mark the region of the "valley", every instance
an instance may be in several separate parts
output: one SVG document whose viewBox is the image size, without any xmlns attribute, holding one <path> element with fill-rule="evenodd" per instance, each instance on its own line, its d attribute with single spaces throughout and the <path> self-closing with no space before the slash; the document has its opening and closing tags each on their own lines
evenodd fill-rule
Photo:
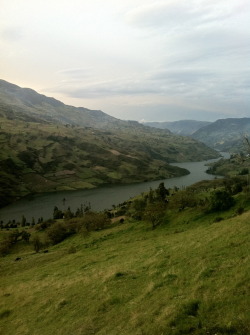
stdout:
<svg viewBox="0 0 250 335">
<path fill-rule="evenodd" d="M 7 335 L 93 334 L 156 335 L 248 335 L 250 330 L 249 309 L 249 218 L 250 208 L 247 152 L 236 155 L 234 160 L 219 159 L 218 138 L 211 129 L 211 137 L 205 128 L 215 126 L 194 123 L 202 127 L 193 132 L 193 122 L 188 123 L 189 132 L 201 134 L 198 141 L 190 136 L 181 136 L 170 131 L 142 125 L 134 121 L 122 121 L 109 116 L 102 112 L 68 106 L 56 100 L 0 80 L 0 174 L 1 208 L 19 199 L 26 202 L 25 216 L 23 206 L 15 217 L 15 204 L 9 206 L 12 218 L 1 220 L 0 239 L 0 298 L 0 331 Z M 222 125 L 219 148 L 229 148 L 228 136 Z M 175 125 L 185 133 L 185 122 Z M 88 194 L 92 194 L 93 208 L 89 203 Z M 75 195 L 76 203 L 70 202 L 70 195 Z M 214 174 L 225 175 L 227 178 L 216 178 Z M 43 205 L 52 215 L 44 214 Z"/>
<path fill-rule="evenodd" d="M 23 89 L 15 85 L 0 81 L 0 142 L 1 146 L 0 159 L 1 176 L 0 183 L 1 198 L 0 205 L 2 207 L 26 195 L 39 193 L 93 188 L 109 184 L 140 182 L 170 178 L 187 174 L 188 171 L 171 165 L 168 163 L 203 160 L 218 157 L 218 153 L 200 142 L 187 137 L 175 135 L 168 131 L 144 126 L 134 121 L 122 121 L 109 116 L 102 112 L 67 106 L 57 100 L 43 96 L 29 89 Z"/>
</svg>

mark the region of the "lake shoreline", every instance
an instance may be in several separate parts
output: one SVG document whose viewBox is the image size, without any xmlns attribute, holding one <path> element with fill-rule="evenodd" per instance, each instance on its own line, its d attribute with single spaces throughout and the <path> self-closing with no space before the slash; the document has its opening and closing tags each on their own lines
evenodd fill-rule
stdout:
<svg viewBox="0 0 250 335">
<path fill-rule="evenodd" d="M 216 176 L 207 174 L 206 171 L 207 169 L 206 164 L 217 160 L 219 159 L 213 159 L 200 162 L 172 163 L 171 165 L 184 168 L 190 171 L 190 173 L 183 176 L 166 179 L 159 179 L 142 183 L 122 184 L 111 184 L 87 190 L 63 191 L 48 193 L 29 195 L 7 206 L 0 209 L 0 220 L 4 221 L 4 223 L 14 220 L 17 222 L 21 220 L 22 214 L 26 217 L 28 222 L 31 222 L 33 217 L 36 220 L 42 217 L 45 221 L 53 216 L 53 209 L 56 205 L 59 209 L 66 210 L 69 206 L 73 212 L 74 211 L 83 204 L 90 203 L 93 210 L 98 211 L 112 208 L 113 205 L 117 205 L 141 193 L 149 191 L 150 188 L 157 188 L 160 182 L 164 182 L 166 188 L 176 187 L 180 188 L 188 186 L 202 180 L 209 180 L 216 178 Z"/>
</svg>

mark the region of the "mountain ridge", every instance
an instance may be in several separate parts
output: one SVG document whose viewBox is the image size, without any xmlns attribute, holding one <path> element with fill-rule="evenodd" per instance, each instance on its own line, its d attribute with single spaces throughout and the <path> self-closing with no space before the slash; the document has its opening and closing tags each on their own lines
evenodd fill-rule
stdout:
<svg viewBox="0 0 250 335">
<path fill-rule="evenodd" d="M 146 127 L 135 121 L 123 121 L 112 117 L 102 112 L 68 106 L 53 98 L 48 98 L 30 89 L 24 89 L 4 81 L 0 81 L 0 142 L 2 149 L 0 153 L 0 163 L 1 173 L 0 186 L 1 194 L 0 205 L 5 205 L 16 198 L 32 193 L 48 192 L 64 190 L 70 190 L 97 187 L 103 184 L 140 182 L 148 180 L 163 179 L 188 174 L 186 170 L 171 166 L 170 162 L 176 162 L 202 160 L 218 157 L 217 153 L 203 144 L 192 139 L 174 135 L 170 131 Z"/>
<path fill-rule="evenodd" d="M 250 118 L 245 117 L 243 118 L 232 118 L 220 119 L 196 131 L 192 136 L 193 138 L 198 140 L 213 148 L 223 151 L 238 152 L 242 150 L 246 152 L 246 148 L 244 142 L 244 137 L 250 135 Z"/>
<path fill-rule="evenodd" d="M 168 122 L 169 121 L 163 122 L 143 122 L 144 125 L 161 129 L 167 129 L 176 134 L 180 135 L 187 136 L 191 135 L 199 129 L 211 123 L 211 122 L 206 121 L 188 120 L 178 120 L 180 121 L 176 121 Z"/>
</svg>

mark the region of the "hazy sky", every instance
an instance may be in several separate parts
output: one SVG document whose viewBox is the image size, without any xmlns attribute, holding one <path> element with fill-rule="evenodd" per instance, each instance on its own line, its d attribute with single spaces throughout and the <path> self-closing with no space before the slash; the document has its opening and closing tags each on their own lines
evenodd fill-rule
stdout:
<svg viewBox="0 0 250 335">
<path fill-rule="evenodd" d="M 0 78 L 24 87 L 30 87 L 43 94 L 57 98 L 67 104 L 101 110 L 120 119 L 128 119 L 154 121 L 170 121 L 184 119 L 192 119 L 213 121 L 219 118 L 250 116 L 250 0 L 168 0 L 162 1 L 134 0 L 0 0 Z"/>
</svg>

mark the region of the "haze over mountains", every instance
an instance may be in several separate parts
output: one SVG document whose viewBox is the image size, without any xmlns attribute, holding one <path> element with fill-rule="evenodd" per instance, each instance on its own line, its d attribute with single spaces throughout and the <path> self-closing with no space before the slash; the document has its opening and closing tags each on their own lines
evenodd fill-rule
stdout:
<svg viewBox="0 0 250 335">
<path fill-rule="evenodd" d="M 250 148 L 246 148 L 246 143 L 244 138 L 250 136 L 250 118 L 228 118 L 226 119 L 220 119 L 214 122 L 208 122 L 192 120 L 183 120 L 172 122 L 146 122 L 143 124 L 161 129 L 167 129 L 176 134 L 187 135 L 204 143 L 210 147 L 220 151 L 225 151 L 234 152 L 245 151 Z"/>
<path fill-rule="evenodd" d="M 18 197 L 31 193 L 66 190 L 71 190 L 96 187 L 104 184 L 142 182 L 146 180 L 157 180 L 187 174 L 188 171 L 169 165 L 170 162 L 195 161 L 218 157 L 217 153 L 200 142 L 193 139 L 172 134 L 169 130 L 146 127 L 135 121 L 121 121 L 100 111 L 92 111 L 88 109 L 68 106 L 57 100 L 41 95 L 30 89 L 25 89 L 1 80 L 0 85 L 0 116 L 1 122 L 0 137 L 1 149 L 0 158 L 1 178 L 0 182 L 1 194 L 0 203 L 3 205 Z"/>
<path fill-rule="evenodd" d="M 194 138 L 201 141 L 211 147 L 221 151 L 238 152 L 242 150 L 244 151 L 249 150 L 246 145 L 244 138 L 250 136 L 250 118 L 230 118 L 226 119 L 220 119 L 206 126 L 201 128 L 195 132 L 192 136 Z"/>
<path fill-rule="evenodd" d="M 207 125 L 211 124 L 212 123 L 207 121 L 187 120 L 179 120 L 181 121 L 165 122 L 143 122 L 143 124 L 149 126 L 161 129 L 167 129 L 176 134 L 182 135 L 184 136 L 188 135 L 192 135 L 194 133 L 199 129 Z"/>
</svg>

